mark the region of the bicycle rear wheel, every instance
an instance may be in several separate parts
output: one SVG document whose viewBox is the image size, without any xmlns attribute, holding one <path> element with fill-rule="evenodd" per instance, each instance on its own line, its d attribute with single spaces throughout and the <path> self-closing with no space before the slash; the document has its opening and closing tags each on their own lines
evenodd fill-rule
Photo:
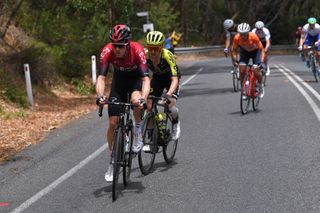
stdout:
<svg viewBox="0 0 320 213">
<path fill-rule="evenodd" d="M 139 152 L 138 157 L 139 167 L 143 175 L 147 175 L 148 174 L 152 171 L 156 154 L 158 150 L 157 139 L 158 135 L 158 131 L 154 115 L 154 112 L 149 112 L 145 117 L 144 121 L 142 125 L 142 131 L 143 141 L 144 145 L 141 151 Z"/>
<path fill-rule="evenodd" d="M 115 132 L 115 137 L 114 135 L 115 140 L 113 142 L 113 146 L 114 164 L 113 162 L 114 169 L 113 173 L 112 190 L 112 199 L 114 202 L 117 198 L 118 193 L 117 190 L 119 176 L 121 159 L 121 149 L 122 132 L 120 128 L 118 128 Z"/>
<path fill-rule="evenodd" d="M 243 115 L 247 113 L 248 113 L 250 104 L 250 95 L 249 93 L 250 89 L 250 85 L 248 77 L 248 75 L 246 75 L 243 80 L 243 83 L 240 98 L 240 104 L 241 112 Z"/>
<path fill-rule="evenodd" d="M 165 132 L 165 140 L 166 142 L 164 146 L 163 147 L 163 155 L 166 163 L 169 164 L 173 161 L 177 149 L 178 141 L 179 140 L 172 140 L 173 125 L 172 121 L 172 117 L 168 114 L 167 115 L 168 117 Z"/>
<path fill-rule="evenodd" d="M 123 134 L 124 147 L 124 157 L 123 174 L 123 180 L 124 186 L 127 186 L 129 182 L 130 178 L 132 162 L 133 154 L 131 151 L 132 149 L 133 135 L 132 128 L 131 128 L 125 133 L 127 134 Z M 127 139 L 125 138 L 124 137 L 129 137 L 128 138 L 128 144 L 127 141 L 126 143 Z"/>
</svg>

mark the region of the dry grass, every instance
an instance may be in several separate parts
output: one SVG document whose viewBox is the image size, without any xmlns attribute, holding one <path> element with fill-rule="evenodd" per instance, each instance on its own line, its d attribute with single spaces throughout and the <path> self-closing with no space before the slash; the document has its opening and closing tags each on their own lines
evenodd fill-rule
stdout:
<svg viewBox="0 0 320 213">
<path fill-rule="evenodd" d="M 69 92 L 61 92 L 55 91 L 57 96 L 48 98 L 48 97 L 43 96 L 35 98 L 35 106 L 31 109 L 22 110 L 17 108 L 13 105 L 0 100 L 0 104 L 2 111 L 0 114 L 0 163 L 10 159 L 14 155 L 25 148 L 40 141 L 52 130 L 62 126 L 68 122 L 97 108 L 94 103 L 95 99 L 95 95 L 87 96 L 82 96 Z"/>
</svg>

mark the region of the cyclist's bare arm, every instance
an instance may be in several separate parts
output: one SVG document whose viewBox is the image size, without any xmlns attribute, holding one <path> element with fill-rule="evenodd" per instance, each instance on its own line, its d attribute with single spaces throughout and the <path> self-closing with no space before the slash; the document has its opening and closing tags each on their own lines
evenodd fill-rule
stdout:
<svg viewBox="0 0 320 213">
<path fill-rule="evenodd" d="M 98 97 L 104 97 L 105 85 L 105 81 L 106 77 L 102 75 L 99 75 L 97 79 L 96 86 L 96 93 Z"/>
<path fill-rule="evenodd" d="M 148 94 L 149 96 L 150 86 L 150 80 L 149 76 L 145 76 L 143 77 L 142 78 L 142 87 L 141 98 L 145 100 L 147 100 Z"/>
<path fill-rule="evenodd" d="M 167 92 L 167 96 L 168 94 L 171 98 L 173 94 L 177 87 L 178 87 L 179 81 L 177 76 L 173 76 L 172 78 L 171 76 L 171 84 L 169 90 Z"/>
</svg>

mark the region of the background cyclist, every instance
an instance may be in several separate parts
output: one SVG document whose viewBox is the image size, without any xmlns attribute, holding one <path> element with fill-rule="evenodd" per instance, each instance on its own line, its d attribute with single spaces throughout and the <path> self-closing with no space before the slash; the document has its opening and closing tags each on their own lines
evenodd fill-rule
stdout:
<svg viewBox="0 0 320 213">
<path fill-rule="evenodd" d="M 232 52 L 232 44 L 234 36 L 237 34 L 237 24 L 234 24 L 234 21 L 231 19 L 226 19 L 223 24 L 223 26 L 225 30 L 225 36 L 226 36 L 225 40 L 225 44 L 224 53 L 227 58 L 229 51 Z M 233 71 L 234 70 L 230 71 L 233 72 Z M 232 57 L 231 60 L 232 62 Z"/>
<path fill-rule="evenodd" d="M 152 31 L 147 34 L 146 38 L 147 56 L 147 63 L 149 68 L 152 72 L 151 89 L 149 94 L 155 96 L 160 97 L 166 88 L 166 97 L 171 100 L 170 106 L 171 115 L 173 119 L 173 130 L 172 139 L 177 140 L 180 135 L 180 123 L 178 113 L 178 109 L 176 106 L 176 102 L 179 96 L 179 89 L 180 73 L 176 61 L 175 57 L 172 52 L 164 48 L 165 37 L 163 33 L 158 31 Z M 150 110 L 152 106 L 152 100 L 148 100 L 148 109 Z"/>
<path fill-rule="evenodd" d="M 264 87 L 262 81 L 262 76 L 259 65 L 260 65 L 264 58 L 265 53 L 261 42 L 260 41 L 258 36 L 250 31 L 250 25 L 246 23 L 240 23 L 237 28 L 238 33 L 235 35 L 233 43 L 232 52 L 232 59 L 236 67 L 238 65 L 237 58 L 238 49 L 239 49 L 240 55 L 239 67 L 240 73 L 240 81 L 242 86 L 244 76 L 247 71 L 247 66 L 251 57 L 253 64 L 253 71 L 259 83 L 260 93 L 261 99 L 264 95 Z"/>
<path fill-rule="evenodd" d="M 310 62 L 307 56 L 307 46 L 311 46 L 312 45 L 318 40 L 318 36 L 320 32 L 320 26 L 317 22 L 316 18 L 312 17 L 311 16 L 308 20 L 308 23 L 303 26 L 300 40 L 298 50 L 300 51 L 303 49 L 305 61 L 308 68 L 310 68 Z M 319 46 L 317 55 L 318 61 L 319 63 Z"/>
<path fill-rule="evenodd" d="M 263 60 L 266 64 L 267 71 L 266 73 L 267 77 L 270 73 L 270 69 L 269 66 L 267 62 L 268 58 L 267 59 L 267 54 L 271 44 L 271 35 L 269 29 L 267 29 L 262 21 L 257 21 L 255 24 L 255 28 L 251 31 L 254 33 L 258 36 L 264 48 L 265 52 L 265 57 Z"/>
<path fill-rule="evenodd" d="M 141 121 L 140 114 L 140 109 L 147 98 L 150 88 L 150 82 L 148 68 L 146 62 L 146 56 L 143 47 L 138 43 L 131 41 L 131 35 L 130 28 L 125 25 L 117 25 L 110 31 L 109 38 L 111 42 L 102 48 L 100 59 L 100 73 L 97 79 L 96 91 L 101 104 L 107 98 L 104 94 L 105 88 L 106 78 L 108 71 L 109 65 L 112 64 L 114 69 L 109 100 L 115 100 L 118 102 L 127 102 L 127 93 L 131 93 L 131 102 L 134 104 L 140 105 L 140 108 L 135 108 L 133 113 L 135 120 L 135 126 L 134 130 L 135 138 L 135 143 L 132 150 L 137 153 L 143 145 L 140 126 Z M 105 176 L 106 181 L 111 182 L 113 178 L 112 149 L 113 137 L 115 129 L 119 121 L 119 107 L 112 105 L 108 105 L 109 125 L 107 132 L 107 139 L 111 158 L 108 170 Z"/>
</svg>

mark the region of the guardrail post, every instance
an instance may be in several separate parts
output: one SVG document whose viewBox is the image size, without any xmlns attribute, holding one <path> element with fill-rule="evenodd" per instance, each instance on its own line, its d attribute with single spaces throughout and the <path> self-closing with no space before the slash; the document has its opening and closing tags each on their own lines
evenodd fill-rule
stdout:
<svg viewBox="0 0 320 213">
<path fill-rule="evenodd" d="M 93 55 L 91 58 L 92 64 L 92 82 L 94 86 L 96 83 L 96 56 Z"/>
<path fill-rule="evenodd" d="M 24 64 L 24 70 L 25 74 L 26 86 L 28 98 L 29 103 L 32 107 L 34 104 L 32 90 L 31 80 L 30 73 L 29 64 Z"/>
</svg>

